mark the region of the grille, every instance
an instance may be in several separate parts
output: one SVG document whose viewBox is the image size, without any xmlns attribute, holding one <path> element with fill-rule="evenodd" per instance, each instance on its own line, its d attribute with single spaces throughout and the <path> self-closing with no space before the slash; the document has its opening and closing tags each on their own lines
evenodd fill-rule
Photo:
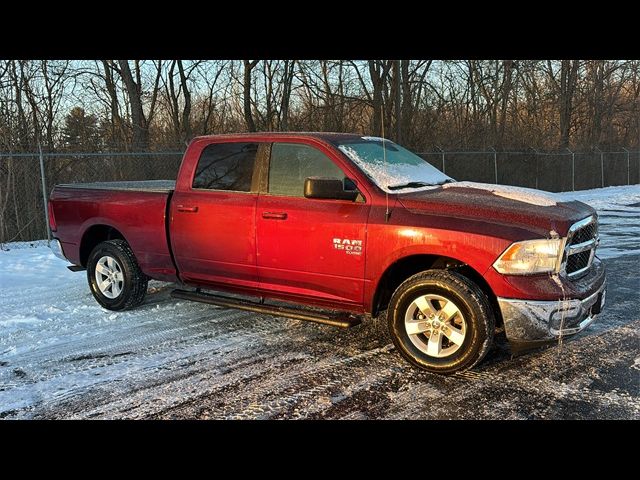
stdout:
<svg viewBox="0 0 640 480">
<path fill-rule="evenodd" d="M 597 245 L 598 233 L 598 223 L 597 218 L 588 218 L 579 222 L 574 226 L 582 225 L 571 234 L 569 239 L 565 248 L 566 254 L 564 266 L 566 274 L 570 277 L 576 277 L 586 273 L 593 257 L 592 253 L 595 249 Z M 587 250 L 579 251 L 585 247 L 577 246 L 593 240 Z M 583 223 L 591 221 L 585 225 Z"/>
<path fill-rule="evenodd" d="M 587 250 L 582 252 L 573 254 L 568 257 L 567 262 L 566 270 L 568 274 L 576 272 L 588 266 L 591 254 L 591 250 Z"/>
<path fill-rule="evenodd" d="M 595 221 L 578 230 L 574 234 L 571 241 L 571 245 L 574 245 L 586 242 L 596 237 L 598 229 L 598 225 Z"/>
</svg>

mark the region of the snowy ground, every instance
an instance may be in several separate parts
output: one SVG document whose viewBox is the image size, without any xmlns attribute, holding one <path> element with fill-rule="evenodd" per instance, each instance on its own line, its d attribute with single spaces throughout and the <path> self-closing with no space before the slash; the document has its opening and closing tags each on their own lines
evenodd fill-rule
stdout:
<svg viewBox="0 0 640 480">
<path fill-rule="evenodd" d="M 100 308 L 90 295 L 84 273 L 72 273 L 44 247 L 29 248 L 25 245 L 9 245 L 11 251 L 0 251 L 0 418 L 640 418 L 640 280 L 640 186 L 631 186 L 562 194 L 592 204 L 600 213 L 602 243 L 599 251 L 608 266 L 607 309 L 588 330 L 562 345 L 512 359 L 501 341 L 478 368 L 454 377 L 442 377 L 416 371 L 399 358 L 385 336 L 382 322 L 373 322 L 345 331 L 308 323 L 170 299 L 171 285 L 153 282 L 145 304 L 134 312 L 114 313 Z"/>
<path fill-rule="evenodd" d="M 601 243 L 597 254 L 602 258 L 609 258 L 624 255 L 640 255 L 640 185 L 613 187 L 556 194 L 565 200 L 573 199 L 587 203 L 598 210 L 599 216 Z"/>
</svg>

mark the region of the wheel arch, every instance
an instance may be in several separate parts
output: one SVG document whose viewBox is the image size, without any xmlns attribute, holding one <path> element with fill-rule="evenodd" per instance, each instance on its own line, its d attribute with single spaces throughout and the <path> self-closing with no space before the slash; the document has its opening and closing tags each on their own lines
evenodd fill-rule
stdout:
<svg viewBox="0 0 640 480">
<path fill-rule="evenodd" d="M 371 316 L 375 318 L 386 308 L 395 290 L 407 279 L 417 273 L 431 269 L 449 270 L 454 271 L 464 276 L 473 282 L 484 292 L 488 299 L 495 316 L 497 325 L 502 325 L 502 320 L 496 296 L 482 274 L 466 263 L 453 257 L 433 254 L 413 254 L 401 258 L 389 265 L 382 275 L 376 287 L 371 306 Z"/>
<path fill-rule="evenodd" d="M 104 224 L 94 224 L 85 231 L 81 239 L 79 251 L 81 266 L 86 267 L 90 253 L 101 242 L 109 240 L 120 239 L 127 241 L 123 234 L 116 228 L 110 225 Z"/>
</svg>

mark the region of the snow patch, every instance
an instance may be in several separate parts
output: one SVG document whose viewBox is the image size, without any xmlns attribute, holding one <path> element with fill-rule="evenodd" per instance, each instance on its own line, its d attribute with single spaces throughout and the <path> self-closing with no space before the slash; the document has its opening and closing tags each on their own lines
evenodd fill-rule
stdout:
<svg viewBox="0 0 640 480">
<path fill-rule="evenodd" d="M 588 204 L 597 210 L 599 218 L 599 233 L 601 242 L 596 252 L 597 256 L 603 259 L 623 256 L 640 254 L 640 185 L 630 185 L 628 186 L 618 186 L 570 192 L 563 192 L 556 194 L 561 200 L 567 202 L 576 200 Z"/>
<path fill-rule="evenodd" d="M 522 187 L 472 182 L 466 181 L 444 184 L 442 188 L 468 188 L 489 191 L 498 196 L 538 206 L 553 206 L 557 205 L 558 201 L 562 201 L 554 194 L 539 190 Z"/>
<path fill-rule="evenodd" d="M 556 194 L 562 201 L 570 201 L 577 200 L 588 204 L 598 210 L 610 210 L 614 211 L 618 214 L 630 214 L 637 213 L 640 202 L 640 185 L 631 185 L 627 186 L 616 186 L 587 190 L 568 192 L 563 192 Z"/>
</svg>

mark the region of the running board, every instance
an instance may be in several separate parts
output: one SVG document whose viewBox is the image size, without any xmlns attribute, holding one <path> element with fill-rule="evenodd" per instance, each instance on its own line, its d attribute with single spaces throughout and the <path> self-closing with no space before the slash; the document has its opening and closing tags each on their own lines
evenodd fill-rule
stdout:
<svg viewBox="0 0 640 480">
<path fill-rule="evenodd" d="M 72 266 L 67 266 L 68 269 L 73 272 L 85 271 L 86 269 L 85 267 L 76 265 L 70 265 Z"/>
<path fill-rule="evenodd" d="M 361 318 L 345 313 L 334 316 L 307 310 L 257 303 L 246 300 L 177 289 L 171 292 L 171 296 L 175 298 L 206 303 L 219 306 L 238 309 L 301 320 L 314 322 L 342 328 L 349 328 L 357 325 L 361 323 Z"/>
</svg>

